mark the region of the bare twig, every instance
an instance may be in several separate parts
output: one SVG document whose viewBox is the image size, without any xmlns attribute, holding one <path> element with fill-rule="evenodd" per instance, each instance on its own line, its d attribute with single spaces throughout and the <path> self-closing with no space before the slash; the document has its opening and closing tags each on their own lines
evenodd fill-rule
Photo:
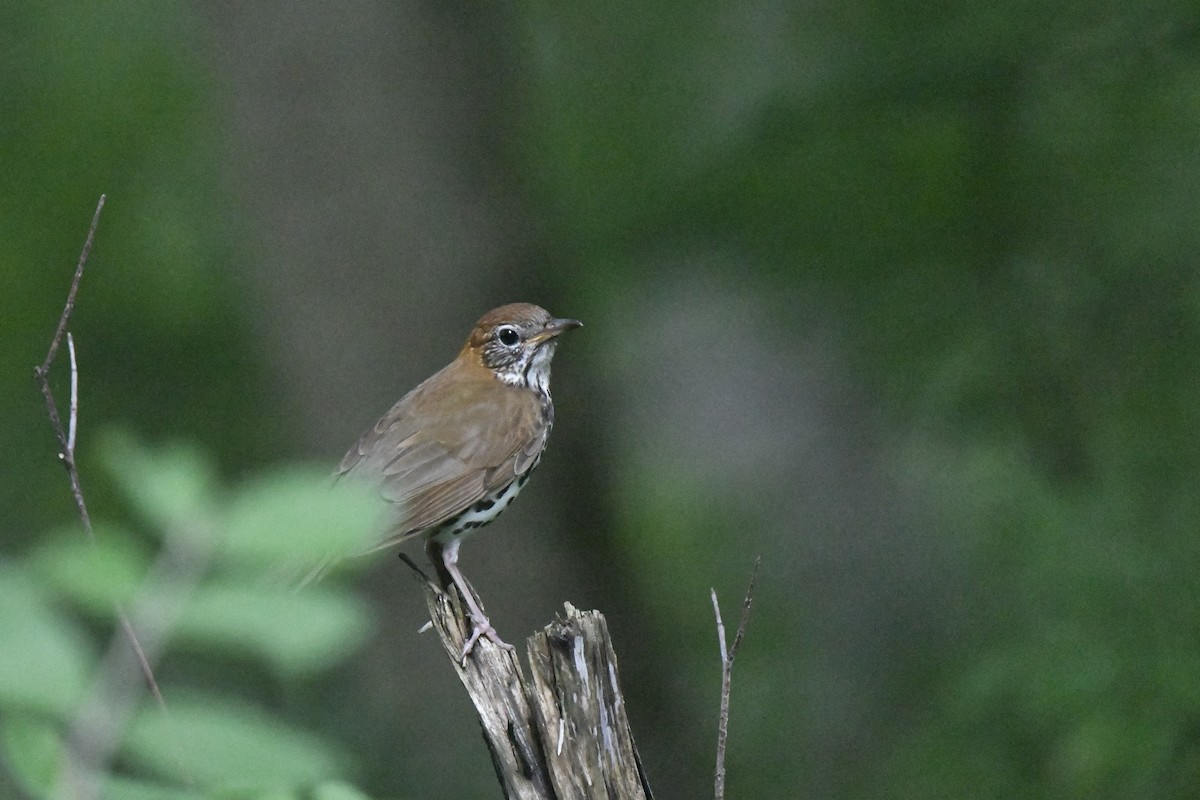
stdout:
<svg viewBox="0 0 1200 800">
<path fill-rule="evenodd" d="M 401 552 L 398 557 L 414 574 L 421 582 L 436 587 L 437 585 L 421 568 L 408 554 Z"/>
<path fill-rule="evenodd" d="M 41 378 L 47 374 L 54 359 L 74 309 L 75 299 L 85 266 L 91 251 L 100 216 L 106 200 L 106 195 L 101 195 L 90 226 L 77 266 L 64 308 L 44 361 L 36 370 Z"/>
<path fill-rule="evenodd" d="M 129 603 L 128 613 L 118 606 L 117 614 L 120 631 L 114 633 L 70 724 L 53 797 L 69 797 L 75 800 L 95 800 L 101 796 L 101 777 L 114 761 L 128 725 L 138 710 L 142 696 L 138 666 L 155 663 L 161 657 L 193 591 L 200 582 L 211 559 L 211 543 L 215 540 L 206 519 L 191 518 L 165 527 L 162 548 L 140 583 L 138 594 Z M 195 784 L 181 758 L 182 748 L 178 741 L 171 741 L 177 767 L 186 786 Z M 169 710 L 154 683 L 149 688 L 160 713 L 170 720 Z"/>
<path fill-rule="evenodd" d="M 41 365 L 34 368 L 35 375 L 46 403 L 49 418 L 60 447 L 59 457 L 66 467 L 78 513 L 88 537 L 94 542 L 94 534 L 75 463 L 74 448 L 74 436 L 69 437 L 63 426 L 49 382 L 49 373 L 74 309 L 76 296 L 93 243 L 100 216 L 106 197 L 101 195 L 82 249 L 64 307 L 44 360 Z M 72 358 L 72 370 L 71 433 L 75 431 L 74 417 L 77 406 L 77 371 Z"/>
<path fill-rule="evenodd" d="M 67 472 L 78 515 L 88 538 L 95 544 L 95 535 L 85 499 L 75 455 L 78 427 L 78 365 L 73 339 L 68 329 L 75 306 L 77 294 L 94 241 L 97 227 L 107 197 L 101 195 L 94 213 L 60 317 L 43 362 L 34 368 L 35 377 L 45 401 L 49 419 L 60 448 L 59 457 Z M 50 384 L 49 374 L 65 334 L 70 362 L 70 396 L 68 426 L 65 430 Z M 129 644 L 143 679 L 159 706 L 166 709 L 145 649 L 139 641 L 132 624 L 121 607 L 117 605 L 114 610 L 117 622 Z"/>
<path fill-rule="evenodd" d="M 69 422 L 66 451 L 73 457 L 75 449 L 78 408 L 78 368 L 72 334 L 68 332 L 67 337 L 71 374 L 70 389 Z"/>
<path fill-rule="evenodd" d="M 118 605 L 118 623 L 129 643 L 150 692 L 155 701 L 160 708 L 166 709 L 165 700 L 154 677 L 150 661 L 129 619 Z"/>
<path fill-rule="evenodd" d="M 761 562 L 761 555 L 755 561 L 747 591 L 743 603 L 740 619 L 732 646 L 727 648 L 725 630 L 715 589 L 710 590 L 715 617 L 722 665 L 722 681 L 714 788 L 714 800 L 725 800 L 725 763 L 728 729 L 732 666 L 747 627 L 757 573 Z"/>
</svg>

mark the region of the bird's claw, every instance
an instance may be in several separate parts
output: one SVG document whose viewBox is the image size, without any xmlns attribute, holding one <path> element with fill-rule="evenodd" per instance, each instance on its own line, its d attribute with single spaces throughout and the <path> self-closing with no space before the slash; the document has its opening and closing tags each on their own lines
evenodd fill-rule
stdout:
<svg viewBox="0 0 1200 800">
<path fill-rule="evenodd" d="M 467 658 L 473 650 L 477 642 L 482 638 L 486 638 L 503 649 L 510 651 L 515 651 L 515 647 L 501 639 L 497 632 L 486 617 L 481 619 L 472 615 L 473 627 L 472 633 L 464 645 L 461 656 L 461 664 L 465 666 Z"/>
</svg>

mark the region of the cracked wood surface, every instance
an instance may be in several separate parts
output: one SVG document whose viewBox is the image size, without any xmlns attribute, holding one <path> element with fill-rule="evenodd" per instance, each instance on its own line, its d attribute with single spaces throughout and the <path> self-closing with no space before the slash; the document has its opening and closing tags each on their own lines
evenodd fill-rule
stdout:
<svg viewBox="0 0 1200 800">
<path fill-rule="evenodd" d="M 444 593 L 428 581 L 424 586 L 432 621 L 451 663 L 472 700 L 503 791 L 509 800 L 591 800 L 596 799 L 653 800 L 628 722 L 620 686 L 617 662 L 603 615 L 596 611 L 581 611 L 566 603 L 564 615 L 527 639 L 527 652 L 533 677 L 527 679 L 517 656 L 482 638 L 463 664 L 460 653 L 471 628 L 457 594 Z"/>
</svg>

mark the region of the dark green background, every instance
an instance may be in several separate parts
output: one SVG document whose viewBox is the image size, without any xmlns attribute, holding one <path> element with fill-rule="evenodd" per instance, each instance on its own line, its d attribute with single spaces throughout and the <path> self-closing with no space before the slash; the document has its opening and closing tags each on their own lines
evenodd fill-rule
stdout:
<svg viewBox="0 0 1200 800">
<path fill-rule="evenodd" d="M 210 451 L 230 482 L 280 460 L 335 462 L 355 436 L 407 389 L 452 357 L 475 318 L 489 307 L 520 298 L 586 322 L 562 343 L 554 372 L 559 422 L 540 473 L 507 516 L 464 549 L 464 563 L 504 636 L 517 641 L 567 601 L 608 614 L 647 771 L 660 797 L 705 797 L 711 780 L 720 671 L 707 589 L 715 585 L 731 618 L 756 554 L 763 557 L 754 617 L 734 677 L 728 788 L 735 797 L 1188 797 L 1200 780 L 1200 603 L 1197 468 L 1200 448 L 1200 11 L 1187 2 L 525 4 L 452 8 L 435 3 L 17 3 L 0 10 L 0 262 L 4 280 L 0 335 L 0 553 L 10 559 L 74 517 L 31 370 L 42 359 L 98 195 L 109 196 L 73 327 L 81 359 L 81 462 L 98 518 L 124 514 L 90 449 L 96 431 L 119 424 L 153 442 L 186 439 Z M 421 597 L 390 557 L 362 581 L 383 620 L 369 646 L 322 680 L 283 685 L 249 670 L 164 661 L 162 672 L 237 690 L 284 717 L 342 738 L 361 761 L 355 781 L 375 797 L 498 796 L 468 703 L 421 625 Z"/>
</svg>

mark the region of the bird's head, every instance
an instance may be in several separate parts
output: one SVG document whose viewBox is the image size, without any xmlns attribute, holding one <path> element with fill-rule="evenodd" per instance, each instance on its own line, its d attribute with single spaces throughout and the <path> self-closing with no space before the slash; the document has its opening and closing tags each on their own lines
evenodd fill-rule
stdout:
<svg viewBox="0 0 1200 800">
<path fill-rule="evenodd" d="M 559 334 L 571 329 L 583 325 L 578 320 L 553 318 L 544 308 L 528 303 L 513 303 L 492 310 L 478 320 L 464 348 L 464 353 L 477 358 L 480 364 L 493 372 L 497 379 L 509 385 L 523 385 L 545 394 L 549 393 L 548 387 L 551 362 Z"/>
</svg>

